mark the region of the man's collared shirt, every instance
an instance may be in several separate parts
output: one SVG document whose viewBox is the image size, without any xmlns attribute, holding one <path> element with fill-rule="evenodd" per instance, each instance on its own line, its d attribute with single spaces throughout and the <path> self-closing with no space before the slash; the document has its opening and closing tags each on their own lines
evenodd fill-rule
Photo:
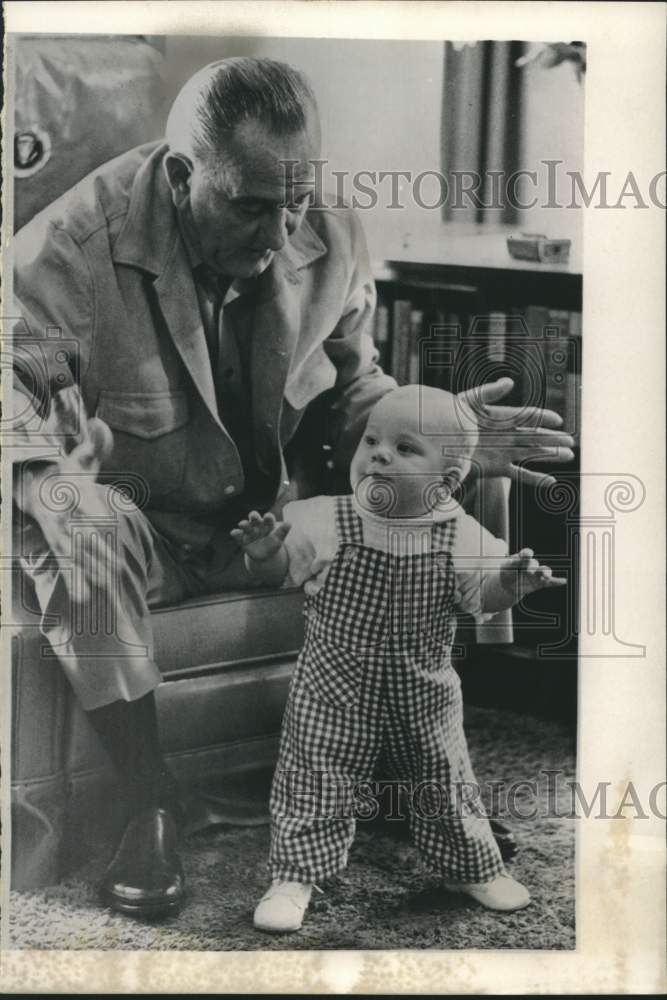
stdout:
<svg viewBox="0 0 667 1000">
<path fill-rule="evenodd" d="M 180 231 L 193 272 L 193 278 L 211 362 L 219 416 L 237 447 L 246 479 L 245 495 L 249 498 L 250 507 L 261 500 L 263 478 L 257 467 L 253 436 L 250 372 L 252 346 L 248 339 L 238 335 L 226 314 L 227 307 L 240 298 L 252 295 L 253 280 L 228 279 L 215 273 L 204 261 L 189 235 L 179 214 L 178 219 Z"/>
</svg>

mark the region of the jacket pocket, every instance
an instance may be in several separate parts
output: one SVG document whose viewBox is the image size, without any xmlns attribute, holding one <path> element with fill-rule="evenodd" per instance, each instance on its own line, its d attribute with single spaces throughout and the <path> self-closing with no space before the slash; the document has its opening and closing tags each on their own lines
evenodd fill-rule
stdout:
<svg viewBox="0 0 667 1000">
<path fill-rule="evenodd" d="M 315 398 L 335 385 L 337 374 L 336 366 L 331 362 L 322 346 L 318 346 L 288 377 L 285 387 L 285 397 L 292 408 L 296 410 L 302 410 Z"/>
<path fill-rule="evenodd" d="M 313 696 L 327 704 L 337 707 L 350 705 L 358 700 L 362 673 L 362 663 L 348 651 L 338 646 L 320 641 L 308 641 L 301 654 L 301 676 L 303 683 Z"/>
<path fill-rule="evenodd" d="M 145 393 L 125 393 L 102 389 L 95 414 L 106 422 L 113 432 L 114 448 L 108 467 L 112 472 L 131 472 L 142 477 L 148 485 L 151 498 L 174 491 L 182 485 L 185 472 L 187 428 L 190 416 L 187 396 L 184 391 Z"/>
</svg>

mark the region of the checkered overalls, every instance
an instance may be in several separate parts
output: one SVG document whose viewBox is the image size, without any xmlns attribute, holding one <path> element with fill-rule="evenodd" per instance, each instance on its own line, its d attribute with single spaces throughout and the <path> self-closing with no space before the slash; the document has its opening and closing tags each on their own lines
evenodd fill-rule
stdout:
<svg viewBox="0 0 667 1000">
<path fill-rule="evenodd" d="M 486 882 L 504 869 L 487 820 L 472 803 L 460 805 L 474 780 L 464 735 L 460 683 L 449 658 L 456 621 L 454 610 L 455 577 L 451 553 L 456 529 L 456 518 L 430 527 L 433 556 L 414 545 L 415 555 L 397 555 L 363 545 L 363 525 L 348 496 L 336 498 L 337 551 L 322 589 L 305 603 L 306 637 L 295 670 L 283 724 L 280 751 L 271 797 L 272 830 L 269 866 L 273 878 L 313 883 L 343 870 L 354 835 L 355 823 L 348 792 L 371 780 L 380 750 L 393 775 L 411 787 L 410 801 L 420 807 L 410 812 L 412 838 L 429 867 L 452 880 Z"/>
</svg>

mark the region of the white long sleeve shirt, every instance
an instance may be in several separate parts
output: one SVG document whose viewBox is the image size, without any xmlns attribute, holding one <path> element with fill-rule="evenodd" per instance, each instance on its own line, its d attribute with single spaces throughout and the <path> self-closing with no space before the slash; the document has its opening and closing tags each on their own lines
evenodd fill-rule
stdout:
<svg viewBox="0 0 667 1000">
<path fill-rule="evenodd" d="M 425 518 L 387 518 L 364 511 L 353 498 L 353 505 L 362 522 L 364 544 L 400 557 L 430 553 L 433 525 L 454 517 L 457 521 L 452 556 L 456 580 L 455 601 L 458 610 L 473 616 L 477 622 L 483 622 L 494 616 L 484 610 L 484 592 L 489 576 L 497 574 L 501 562 L 507 555 L 508 547 L 505 541 L 494 536 L 458 505 L 451 505 L 447 511 L 434 511 Z M 312 596 L 322 587 L 339 544 L 336 530 L 335 497 L 321 496 L 310 499 L 294 501 L 284 506 L 283 517 L 292 527 L 285 541 L 289 559 L 289 571 L 284 586 L 303 586 L 306 593 Z"/>
</svg>

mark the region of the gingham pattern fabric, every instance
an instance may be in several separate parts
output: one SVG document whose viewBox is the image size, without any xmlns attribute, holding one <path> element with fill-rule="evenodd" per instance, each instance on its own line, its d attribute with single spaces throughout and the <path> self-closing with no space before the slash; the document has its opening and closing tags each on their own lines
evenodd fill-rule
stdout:
<svg viewBox="0 0 667 1000">
<path fill-rule="evenodd" d="M 293 679 L 285 715 L 278 762 L 271 795 L 272 832 L 269 865 L 273 878 L 314 883 L 344 869 L 355 830 L 355 810 L 369 780 L 399 779 L 407 785 L 412 837 L 427 865 L 449 879 L 464 882 L 487 882 L 504 869 L 490 826 L 475 796 L 476 786 L 464 735 L 460 683 L 449 658 L 456 621 L 454 609 L 455 578 L 452 557 L 456 519 L 432 526 L 431 553 L 395 554 L 390 544 L 386 552 L 363 545 L 363 525 L 347 496 L 336 500 L 337 552 L 323 587 L 305 603 L 306 636 Z M 380 755 L 387 774 L 373 774 Z"/>
</svg>

